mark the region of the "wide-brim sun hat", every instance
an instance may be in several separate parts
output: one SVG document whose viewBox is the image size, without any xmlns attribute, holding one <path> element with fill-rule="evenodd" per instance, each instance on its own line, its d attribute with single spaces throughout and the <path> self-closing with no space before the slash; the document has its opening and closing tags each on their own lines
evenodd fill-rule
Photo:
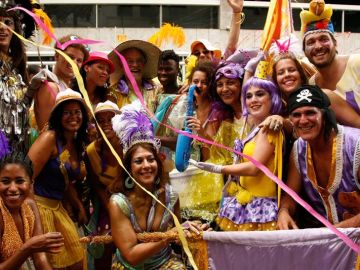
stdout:
<svg viewBox="0 0 360 270">
<path fill-rule="evenodd" d="M 96 115 L 97 113 L 106 112 L 113 112 L 115 114 L 120 114 L 121 112 L 118 106 L 114 103 L 108 100 L 107 101 L 98 103 L 95 109 L 94 114 Z"/>
<path fill-rule="evenodd" d="M 120 53 L 127 49 L 134 48 L 141 50 L 146 56 L 146 61 L 143 72 L 143 79 L 151 79 L 157 76 L 158 62 L 161 51 L 158 47 L 148 42 L 140 40 L 128 40 L 118 45 L 118 46 L 114 49 Z M 114 63 L 115 67 L 115 72 L 111 74 L 110 79 L 111 86 L 112 85 L 118 82 L 120 78 L 124 76 L 124 71 L 118 55 L 113 51 L 108 54 L 109 59 Z"/>
<path fill-rule="evenodd" d="M 200 39 L 193 41 L 191 45 L 191 53 L 193 53 L 194 48 L 199 44 L 205 45 L 204 46 L 208 51 L 212 51 L 216 59 L 221 59 L 222 54 L 220 49 L 217 48 L 212 45 L 208 40 L 204 39 Z"/>
<path fill-rule="evenodd" d="M 106 62 L 109 66 L 110 72 L 110 74 L 114 72 L 115 71 L 115 67 L 114 63 L 110 60 L 107 54 L 102 52 L 91 52 L 89 55 L 89 56 L 86 61 L 83 62 L 82 67 L 83 67 L 87 64 L 88 64 L 92 62 L 98 61 L 102 61 Z"/>
<path fill-rule="evenodd" d="M 77 101 L 81 103 L 79 104 L 82 104 L 87 112 L 89 112 L 89 109 L 85 102 L 80 93 L 69 88 L 65 90 L 58 93 L 56 96 L 54 107 L 52 109 L 49 120 L 50 119 L 51 119 L 53 115 L 55 110 L 59 107 L 59 105 L 67 101 Z"/>
</svg>

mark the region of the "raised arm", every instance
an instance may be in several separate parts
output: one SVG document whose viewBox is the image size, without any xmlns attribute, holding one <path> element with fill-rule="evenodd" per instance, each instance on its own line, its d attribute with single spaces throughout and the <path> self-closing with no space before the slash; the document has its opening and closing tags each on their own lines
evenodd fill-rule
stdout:
<svg viewBox="0 0 360 270">
<path fill-rule="evenodd" d="M 230 29 L 227 46 L 224 55 L 224 59 L 226 59 L 231 55 L 234 53 L 238 46 L 238 41 L 239 39 L 241 22 L 243 6 L 243 0 L 227 0 L 228 3 L 231 8 L 233 13 L 232 15 Z"/>
<path fill-rule="evenodd" d="M 58 92 L 59 92 L 57 84 L 52 82 L 44 82 L 38 90 L 35 96 L 35 103 L 34 108 L 37 126 L 40 131 L 44 128 L 45 124 L 48 122 L 50 115 L 51 112 L 55 103 L 55 99 Z"/>
</svg>

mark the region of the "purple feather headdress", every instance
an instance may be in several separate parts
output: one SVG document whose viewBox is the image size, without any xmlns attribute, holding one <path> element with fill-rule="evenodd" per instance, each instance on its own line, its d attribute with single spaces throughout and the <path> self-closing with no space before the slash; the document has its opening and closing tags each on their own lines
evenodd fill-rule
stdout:
<svg viewBox="0 0 360 270">
<path fill-rule="evenodd" d="M 139 143 L 149 143 L 153 145 L 158 151 L 160 147 L 160 142 L 154 135 L 154 131 L 153 126 L 149 118 L 147 117 L 146 112 L 138 101 L 132 103 L 121 108 L 121 113 L 112 118 L 113 131 L 114 130 L 119 138 L 123 148 L 124 155 L 133 146 Z"/>
</svg>

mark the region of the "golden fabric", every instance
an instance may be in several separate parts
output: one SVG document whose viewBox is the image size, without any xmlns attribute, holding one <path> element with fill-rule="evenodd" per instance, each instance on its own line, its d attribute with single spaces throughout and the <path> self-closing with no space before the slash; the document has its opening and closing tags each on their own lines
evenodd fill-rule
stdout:
<svg viewBox="0 0 360 270">
<path fill-rule="evenodd" d="M 222 218 L 218 217 L 216 218 L 216 222 L 222 231 L 269 231 L 276 230 L 276 223 L 275 221 L 264 223 L 252 223 L 236 224 L 226 218 Z"/>
<path fill-rule="evenodd" d="M 100 182 L 106 186 L 109 186 L 120 174 L 121 170 L 119 165 L 115 166 L 111 166 L 107 165 L 105 170 L 106 171 L 102 172 L 102 162 L 100 157 L 97 151 L 96 150 L 96 143 L 92 142 L 87 148 L 86 150 L 92 169 L 96 175 L 97 175 Z"/>
<path fill-rule="evenodd" d="M 81 261 L 84 257 L 85 250 L 80 243 L 78 233 L 75 225 L 63 207 L 61 201 L 54 200 L 39 196 L 34 196 L 38 206 L 44 231 L 44 233 L 51 232 L 60 232 L 64 239 L 64 247 L 62 248 L 60 253 L 54 254 L 47 254 L 50 263 L 53 268 L 64 268 L 71 265 Z"/>
<path fill-rule="evenodd" d="M 4 261 L 9 258 L 17 251 L 20 249 L 24 242 L 21 238 L 13 218 L 1 199 L 0 200 L 0 210 L 2 217 L 4 225 L 3 229 L 3 233 L 1 241 L 0 252 L 0 261 Z M 32 237 L 34 229 L 35 216 L 31 208 L 27 203 L 23 203 L 20 210 L 24 228 L 24 240 L 26 241 Z"/>
</svg>

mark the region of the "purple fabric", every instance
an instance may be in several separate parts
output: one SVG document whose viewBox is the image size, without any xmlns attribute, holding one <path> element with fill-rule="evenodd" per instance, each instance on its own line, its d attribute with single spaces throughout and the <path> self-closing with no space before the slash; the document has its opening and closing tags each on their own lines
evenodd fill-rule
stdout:
<svg viewBox="0 0 360 270">
<path fill-rule="evenodd" d="M 360 109 L 355 99 L 355 93 L 353 91 L 349 91 L 345 93 L 346 97 L 347 104 L 348 102 L 350 106 L 359 114 L 360 114 Z"/>
<path fill-rule="evenodd" d="M 226 218 L 230 220 L 235 224 L 254 223 L 265 223 L 277 220 L 277 211 L 278 213 L 277 200 L 274 198 L 261 198 L 255 197 L 250 203 L 243 205 L 238 203 L 235 197 L 225 197 L 222 201 L 222 205 L 220 209 L 219 216 L 222 218 Z"/>
<path fill-rule="evenodd" d="M 353 209 L 344 207 L 339 201 L 339 194 L 346 195 L 350 195 L 349 192 L 359 191 L 356 181 L 357 177 L 354 171 L 358 172 L 353 161 L 360 157 L 356 157 L 356 146 L 359 147 L 360 141 L 360 129 L 345 127 L 338 125 L 339 133 L 337 136 L 338 140 L 337 144 L 342 146 L 342 152 L 338 150 L 340 155 L 336 158 L 341 164 L 339 168 L 337 166 L 336 171 L 338 171 L 339 177 L 335 177 L 334 183 L 329 189 L 330 204 L 332 204 L 332 210 L 333 222 L 336 223 L 342 221 L 345 213 L 350 213 L 357 214 L 359 213 L 353 213 Z M 297 165 L 300 170 L 300 174 L 302 179 L 303 189 L 306 196 L 305 200 L 320 214 L 329 220 L 322 199 L 318 191 L 314 187 L 307 175 L 307 162 L 306 157 L 307 147 L 307 143 L 300 138 L 295 143 L 297 155 Z"/>
<path fill-rule="evenodd" d="M 129 87 L 124 79 L 120 79 L 118 83 L 117 88 L 119 92 L 125 95 L 128 95 L 129 93 Z M 142 87 L 146 90 L 150 90 L 154 89 L 154 87 L 151 83 L 144 80 L 143 83 Z"/>
<path fill-rule="evenodd" d="M 277 231 L 232 232 L 204 232 L 203 238 L 207 241 L 208 247 L 208 255 L 209 269 L 214 270 L 227 270 L 268 269 L 314 270 L 325 269 L 348 270 L 354 269 L 357 256 L 356 252 L 352 251 L 344 242 L 329 230 L 325 228 L 319 229 L 312 229 Z M 357 243 L 360 244 L 360 229 L 356 228 L 351 228 L 347 229 L 339 229 Z"/>
</svg>

